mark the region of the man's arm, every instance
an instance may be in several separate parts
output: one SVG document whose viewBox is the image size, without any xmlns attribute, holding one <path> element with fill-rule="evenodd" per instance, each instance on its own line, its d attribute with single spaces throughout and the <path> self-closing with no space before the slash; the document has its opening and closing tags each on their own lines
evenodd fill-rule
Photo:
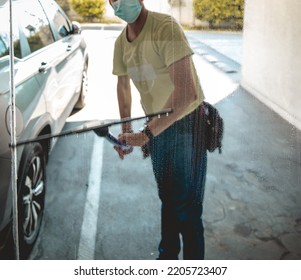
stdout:
<svg viewBox="0 0 301 280">
<path fill-rule="evenodd" d="M 117 93 L 119 108 L 120 117 L 123 118 L 131 117 L 131 111 L 132 99 L 131 95 L 130 78 L 126 75 L 124 76 L 118 76 L 117 89 Z M 122 130 L 125 134 L 125 132 L 129 132 L 132 130 L 131 123 L 126 123 L 122 125 Z"/>
</svg>

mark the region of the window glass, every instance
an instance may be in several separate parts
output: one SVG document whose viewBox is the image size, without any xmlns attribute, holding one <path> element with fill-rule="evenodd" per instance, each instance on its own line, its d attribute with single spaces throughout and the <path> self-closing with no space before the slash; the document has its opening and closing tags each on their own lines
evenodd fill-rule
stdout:
<svg viewBox="0 0 301 280">
<path fill-rule="evenodd" d="M 68 19 L 66 17 L 59 9 L 57 5 L 52 1 L 46 1 L 42 3 L 46 9 L 46 12 L 48 16 L 50 21 L 53 22 L 54 26 L 57 31 L 58 35 L 59 40 L 60 39 L 69 35 L 71 31 L 70 23 Z"/>
<path fill-rule="evenodd" d="M 54 24 L 58 31 L 59 38 L 65 37 L 69 35 L 71 30 L 70 29 L 69 25 L 66 19 L 58 9 L 55 15 L 53 20 Z"/>
<path fill-rule="evenodd" d="M 30 3 L 26 2 L 26 5 L 20 5 L 18 12 L 18 17 L 20 21 L 20 24 L 24 33 L 27 38 L 30 48 L 31 52 L 36 51 L 52 43 L 53 41 L 53 36 L 49 24 L 48 20 L 41 6 L 38 1 L 30 1 Z"/>
<path fill-rule="evenodd" d="M 0 57 L 1 57 L 5 56 L 9 54 L 9 49 L 7 37 L 7 34 L 1 32 L 0 35 Z"/>
<path fill-rule="evenodd" d="M 7 5 L 0 8 L 0 58 L 9 55 L 9 30 L 10 32 L 9 23 L 9 14 L 8 5 Z M 17 24 L 14 22 L 13 31 L 14 52 L 15 57 L 20 58 L 22 58 L 21 51 L 19 33 L 18 29 L 16 28 Z"/>
</svg>

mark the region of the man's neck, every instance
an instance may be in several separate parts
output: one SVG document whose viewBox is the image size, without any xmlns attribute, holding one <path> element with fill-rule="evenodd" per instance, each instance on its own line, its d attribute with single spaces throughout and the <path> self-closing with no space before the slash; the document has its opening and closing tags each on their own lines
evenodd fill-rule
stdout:
<svg viewBox="0 0 301 280">
<path fill-rule="evenodd" d="M 127 25 L 127 39 L 131 42 L 135 40 L 138 36 L 143 28 L 147 18 L 148 11 L 143 5 L 141 12 L 139 16 L 135 22 Z"/>
</svg>

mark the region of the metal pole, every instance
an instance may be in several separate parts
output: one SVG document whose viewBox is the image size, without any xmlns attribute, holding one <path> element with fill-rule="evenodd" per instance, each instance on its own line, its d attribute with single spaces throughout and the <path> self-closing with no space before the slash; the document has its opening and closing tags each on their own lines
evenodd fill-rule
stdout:
<svg viewBox="0 0 301 280">
<path fill-rule="evenodd" d="M 13 13 L 12 0 L 9 0 L 9 8 L 10 30 L 10 35 L 9 33 L 10 40 L 10 44 L 9 48 L 10 54 L 10 124 L 11 144 L 12 142 L 11 149 L 11 181 L 13 209 L 13 235 L 14 243 L 15 259 L 19 260 L 19 246 L 18 223 L 18 205 L 17 182 L 17 158 L 16 137 L 16 123 L 15 100 L 15 93 L 14 70 L 14 51 L 13 28 Z"/>
</svg>

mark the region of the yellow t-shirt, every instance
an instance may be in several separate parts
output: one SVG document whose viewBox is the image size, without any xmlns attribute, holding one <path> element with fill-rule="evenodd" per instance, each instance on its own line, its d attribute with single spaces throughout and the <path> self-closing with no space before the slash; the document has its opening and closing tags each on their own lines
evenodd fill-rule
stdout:
<svg viewBox="0 0 301 280">
<path fill-rule="evenodd" d="M 161 111 L 174 90 L 174 86 L 169 74 L 168 67 L 175 62 L 194 53 L 191 49 L 182 29 L 179 25 L 171 16 L 149 11 L 144 27 L 138 36 L 133 42 L 128 42 L 125 28 L 115 42 L 113 69 L 113 74 L 118 76 L 125 75 L 129 76 L 138 90 L 140 94 L 142 106 L 147 114 Z M 187 115 L 195 109 L 203 101 L 204 97 L 194 65 L 192 65 L 195 84 L 199 98 L 188 108 L 183 116 Z"/>
</svg>

